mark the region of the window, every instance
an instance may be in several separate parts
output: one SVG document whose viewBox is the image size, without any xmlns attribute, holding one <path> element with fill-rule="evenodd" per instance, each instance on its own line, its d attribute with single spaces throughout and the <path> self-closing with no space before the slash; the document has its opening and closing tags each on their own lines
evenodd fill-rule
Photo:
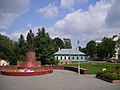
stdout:
<svg viewBox="0 0 120 90">
<path fill-rule="evenodd" d="M 79 59 L 78 55 L 77 57 L 77 61 Z"/>
<path fill-rule="evenodd" d="M 66 61 L 66 56 L 64 58 Z"/>
<path fill-rule="evenodd" d="M 74 57 L 71 58 L 74 60 Z"/>
<path fill-rule="evenodd" d="M 56 58 L 58 61 L 58 56 Z"/>
<path fill-rule="evenodd" d="M 62 61 L 62 56 L 60 57 L 61 59 Z"/>
<path fill-rule="evenodd" d="M 70 57 L 68 57 L 68 60 L 70 60 Z"/>
<path fill-rule="evenodd" d="M 80 58 L 83 59 L 83 57 Z"/>
</svg>

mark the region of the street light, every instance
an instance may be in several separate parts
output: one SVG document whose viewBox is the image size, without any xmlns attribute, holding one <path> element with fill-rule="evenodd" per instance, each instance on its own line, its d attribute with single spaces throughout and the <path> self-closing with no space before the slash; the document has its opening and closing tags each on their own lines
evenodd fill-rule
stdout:
<svg viewBox="0 0 120 90">
<path fill-rule="evenodd" d="M 80 67 L 79 64 L 80 66 L 79 55 L 79 42 L 80 44 L 79 40 L 77 41 L 78 45 L 78 75 L 80 75 Z"/>
</svg>

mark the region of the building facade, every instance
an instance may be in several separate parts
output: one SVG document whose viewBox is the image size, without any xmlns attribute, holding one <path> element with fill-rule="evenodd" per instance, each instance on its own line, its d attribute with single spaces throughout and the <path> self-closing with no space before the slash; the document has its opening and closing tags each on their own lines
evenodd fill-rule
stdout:
<svg viewBox="0 0 120 90">
<path fill-rule="evenodd" d="M 6 60 L 1 60 L 0 58 L 0 66 L 8 66 L 9 64 L 10 63 Z"/>
<path fill-rule="evenodd" d="M 78 63 L 78 61 L 87 61 L 88 60 L 88 56 L 86 54 L 74 49 L 62 49 L 58 51 L 59 52 L 54 53 L 55 60 L 58 60 L 60 62 L 57 64 L 69 64 Z"/>
<path fill-rule="evenodd" d="M 120 37 L 119 35 L 114 35 L 112 39 L 112 40 L 117 42 L 116 46 L 115 47 L 115 51 L 116 51 L 114 56 L 112 57 L 117 60 L 119 59 L 119 57 L 120 48 L 119 45 L 120 47 L 120 42 L 118 42 L 118 41 Z"/>
</svg>

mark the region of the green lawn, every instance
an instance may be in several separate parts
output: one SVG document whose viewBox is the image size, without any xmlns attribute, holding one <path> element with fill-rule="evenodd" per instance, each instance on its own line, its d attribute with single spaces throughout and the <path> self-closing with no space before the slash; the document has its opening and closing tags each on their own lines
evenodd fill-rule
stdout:
<svg viewBox="0 0 120 90">
<path fill-rule="evenodd" d="M 96 63 L 93 62 L 89 63 L 81 63 L 80 66 L 82 68 L 88 69 L 89 74 L 96 74 L 99 70 L 100 72 L 103 68 L 107 68 L 110 67 L 111 68 L 116 66 L 120 66 L 120 64 L 106 63 Z M 77 67 L 77 64 L 67 64 L 65 65 L 63 66 L 73 66 Z"/>
</svg>

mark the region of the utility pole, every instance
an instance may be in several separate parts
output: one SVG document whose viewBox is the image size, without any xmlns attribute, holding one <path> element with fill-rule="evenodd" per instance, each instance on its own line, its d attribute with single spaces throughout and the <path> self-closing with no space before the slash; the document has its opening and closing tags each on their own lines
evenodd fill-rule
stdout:
<svg viewBox="0 0 120 90">
<path fill-rule="evenodd" d="M 80 75 L 80 65 L 79 67 L 80 63 L 79 59 L 80 61 L 79 56 L 79 42 L 80 44 L 79 40 L 77 41 L 78 45 L 78 75 Z"/>
</svg>

